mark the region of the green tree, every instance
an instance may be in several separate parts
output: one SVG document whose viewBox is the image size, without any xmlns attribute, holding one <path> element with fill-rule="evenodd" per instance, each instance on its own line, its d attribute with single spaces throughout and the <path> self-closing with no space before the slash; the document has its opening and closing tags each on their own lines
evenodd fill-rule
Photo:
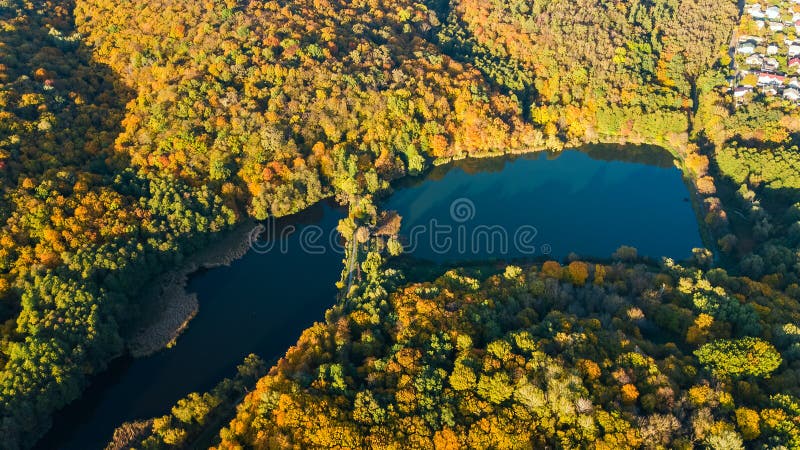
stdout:
<svg viewBox="0 0 800 450">
<path fill-rule="evenodd" d="M 724 339 L 705 344 L 699 349 L 695 353 L 701 363 L 717 377 L 730 377 L 737 378 L 746 376 L 761 377 L 767 377 L 780 366 L 782 360 L 780 355 L 773 345 L 759 338 L 747 337 L 741 339 L 731 340 Z"/>
</svg>

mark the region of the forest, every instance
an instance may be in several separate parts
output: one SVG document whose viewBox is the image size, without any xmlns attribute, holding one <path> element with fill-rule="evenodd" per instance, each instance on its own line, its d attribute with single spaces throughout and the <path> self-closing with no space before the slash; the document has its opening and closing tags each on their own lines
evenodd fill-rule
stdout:
<svg viewBox="0 0 800 450">
<path fill-rule="evenodd" d="M 715 83 L 709 83 L 699 91 L 699 107 L 694 117 L 691 138 L 699 144 L 698 154 L 706 158 L 708 164 L 703 168 L 715 180 L 715 204 L 726 210 L 724 224 L 713 229 L 713 236 L 729 270 L 761 281 L 794 297 L 800 289 L 800 225 L 798 211 L 800 203 L 800 173 L 797 165 L 800 125 L 796 110 L 777 98 L 761 95 L 747 102 L 736 102 L 727 80 L 741 76 L 735 63 L 719 70 Z M 755 25 L 750 15 L 742 15 L 735 33 L 740 36 L 752 32 Z M 796 5 L 785 2 L 775 2 L 782 7 L 786 7 L 788 12 L 800 12 Z M 788 30 L 780 35 L 792 33 Z"/>
<path fill-rule="evenodd" d="M 128 2 L 124 5 L 101 2 L 52 4 L 15 1 L 2 6 L 2 141 L 0 167 L 2 186 L 0 272 L 2 335 L 0 346 L 0 431 L 8 448 L 29 447 L 48 427 L 50 413 L 79 396 L 87 377 L 123 351 L 126 330 L 133 327 L 141 305 L 136 303 L 138 288 L 245 217 L 286 216 L 334 193 L 345 203 L 351 196 L 385 189 L 389 179 L 421 171 L 432 157 L 534 145 L 518 141 L 532 127 L 522 122 L 514 105 L 501 95 L 482 92 L 478 73 L 446 57 L 412 31 L 429 26 L 424 5 L 400 5 L 387 13 L 375 5 L 332 5 L 260 3 Z"/>
<path fill-rule="evenodd" d="M 443 47 L 471 62 L 494 83 L 513 92 L 526 108 L 525 115 L 550 138 L 569 142 L 602 141 L 645 142 L 675 148 L 685 145 L 689 118 L 687 114 L 697 108 L 697 91 L 712 73 L 709 69 L 723 67 L 727 43 L 737 15 L 736 3 L 704 0 L 643 2 L 565 1 L 487 1 L 462 0 L 453 2 L 447 23 L 438 36 Z"/>
<path fill-rule="evenodd" d="M 706 271 L 667 260 L 661 267 L 618 261 L 607 265 L 573 261 L 566 265 L 550 260 L 539 265 L 451 269 L 429 282 L 405 282 L 401 271 L 388 267 L 366 285 L 347 305 L 330 311 L 327 321 L 305 331 L 297 343 L 244 400 L 230 424 L 221 430 L 218 449 L 251 448 L 330 448 L 335 446 L 397 448 L 516 448 L 523 444 L 539 448 L 717 448 L 796 448 L 800 445 L 798 367 L 800 303 L 768 286 L 715 269 Z M 770 336 L 773 343 L 753 335 Z"/>
<path fill-rule="evenodd" d="M 610 448 L 654 441 L 671 448 L 698 442 L 797 447 L 798 398 L 796 368 L 800 223 L 796 155 L 798 122 L 794 114 L 757 103 L 732 109 L 723 84 L 729 69 L 728 43 L 739 13 L 734 1 L 686 0 L 627 1 L 583 0 L 490 1 L 188 0 L 72 0 L 64 2 L 7 0 L 0 4 L 0 431 L 4 448 L 30 448 L 49 427 L 52 413 L 80 396 L 89 378 L 125 351 L 128 335 L 143 319 L 140 289 L 241 221 L 289 215 L 331 196 L 356 212 L 342 231 L 379 216 L 370 202 L 390 191 L 392 180 L 422 173 L 434 163 L 463 157 L 557 149 L 594 142 L 649 143 L 671 149 L 699 193 L 703 216 L 728 269 L 651 267 L 576 262 L 506 269 L 503 275 L 451 273 L 425 283 L 409 283 L 382 265 L 380 244 L 364 263 L 369 277 L 327 321 L 309 329 L 239 408 L 236 418 L 220 434 L 220 448 L 325 445 L 337 442 L 375 446 L 404 440 L 423 446 L 507 446 L 509 430 L 541 445 L 566 446 L 598 440 Z M 261 375 L 261 369 L 241 369 L 246 373 L 205 397 L 191 398 L 140 437 L 146 449 L 177 445 L 199 433 L 198 419 L 236 402 L 245 382 Z M 185 406 L 196 403 L 202 412 L 194 415 Z"/>
</svg>

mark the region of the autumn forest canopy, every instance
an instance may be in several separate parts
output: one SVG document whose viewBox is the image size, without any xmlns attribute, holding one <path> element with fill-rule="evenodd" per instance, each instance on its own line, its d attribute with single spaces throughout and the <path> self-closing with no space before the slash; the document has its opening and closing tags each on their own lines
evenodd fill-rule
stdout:
<svg viewBox="0 0 800 450">
<path fill-rule="evenodd" d="M 287 216 L 330 197 L 350 209 L 338 230 L 352 241 L 360 281 L 342 287 L 342 300 L 268 372 L 260 359 L 248 357 L 235 376 L 205 394 L 193 394 L 137 432 L 126 445 L 135 448 L 190 448 L 201 439 L 220 448 L 397 447 L 482 448 L 594 446 L 598 448 L 800 448 L 800 174 L 797 169 L 800 121 L 791 105 L 764 97 L 737 107 L 727 82 L 738 71 L 728 51 L 732 35 L 741 29 L 737 4 L 729 0 L 471 0 L 389 1 L 77 0 L 65 2 L 2 0 L 0 8 L 0 448 L 30 448 L 50 427 L 52 414 L 80 396 L 89 380 L 125 351 L 132 332 L 147 318 L 141 289 L 245 220 Z M 399 178 L 422 174 L 433 165 L 460 158 L 563 149 L 590 143 L 652 144 L 670 150 L 690 187 L 706 246 L 690 262 L 644 261 L 625 248 L 612 261 L 552 261 L 499 268 L 432 270 L 426 280 L 407 280 L 396 260 L 398 219 L 375 206 Z"/>
</svg>

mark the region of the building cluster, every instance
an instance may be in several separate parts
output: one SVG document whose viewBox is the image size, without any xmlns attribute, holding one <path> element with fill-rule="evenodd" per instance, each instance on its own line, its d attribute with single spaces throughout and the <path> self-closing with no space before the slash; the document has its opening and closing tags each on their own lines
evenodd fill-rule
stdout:
<svg viewBox="0 0 800 450">
<path fill-rule="evenodd" d="M 780 98 L 793 104 L 800 104 L 800 17 L 800 0 L 786 0 L 769 3 L 753 0 L 749 0 L 746 4 L 735 42 L 734 61 L 738 70 L 733 81 L 733 96 L 738 105 L 748 101 L 757 95 Z"/>
</svg>

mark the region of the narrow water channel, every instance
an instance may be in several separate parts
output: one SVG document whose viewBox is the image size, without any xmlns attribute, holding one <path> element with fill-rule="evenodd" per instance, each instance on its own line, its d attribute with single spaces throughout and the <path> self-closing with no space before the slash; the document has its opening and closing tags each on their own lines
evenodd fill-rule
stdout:
<svg viewBox="0 0 800 450">
<path fill-rule="evenodd" d="M 91 450 L 104 448 L 111 438 L 115 428 L 126 421 L 163 415 L 178 400 L 192 392 L 208 390 L 224 378 L 235 374 L 235 369 L 250 352 L 257 354 L 267 361 L 282 356 L 286 349 L 295 343 L 302 331 L 317 321 L 324 320 L 324 313 L 335 301 L 335 283 L 341 274 L 342 256 L 334 252 L 313 254 L 302 251 L 300 240 L 304 228 L 314 226 L 330 233 L 344 214 L 343 210 L 321 203 L 292 218 L 296 231 L 288 236 L 282 250 L 278 244 L 271 251 L 263 253 L 251 251 L 230 266 L 199 272 L 190 278 L 188 290 L 198 294 L 200 310 L 174 347 L 144 358 L 134 359 L 126 357 L 114 361 L 108 370 L 95 378 L 83 397 L 55 415 L 53 429 L 36 447 L 43 449 Z"/>
</svg>

